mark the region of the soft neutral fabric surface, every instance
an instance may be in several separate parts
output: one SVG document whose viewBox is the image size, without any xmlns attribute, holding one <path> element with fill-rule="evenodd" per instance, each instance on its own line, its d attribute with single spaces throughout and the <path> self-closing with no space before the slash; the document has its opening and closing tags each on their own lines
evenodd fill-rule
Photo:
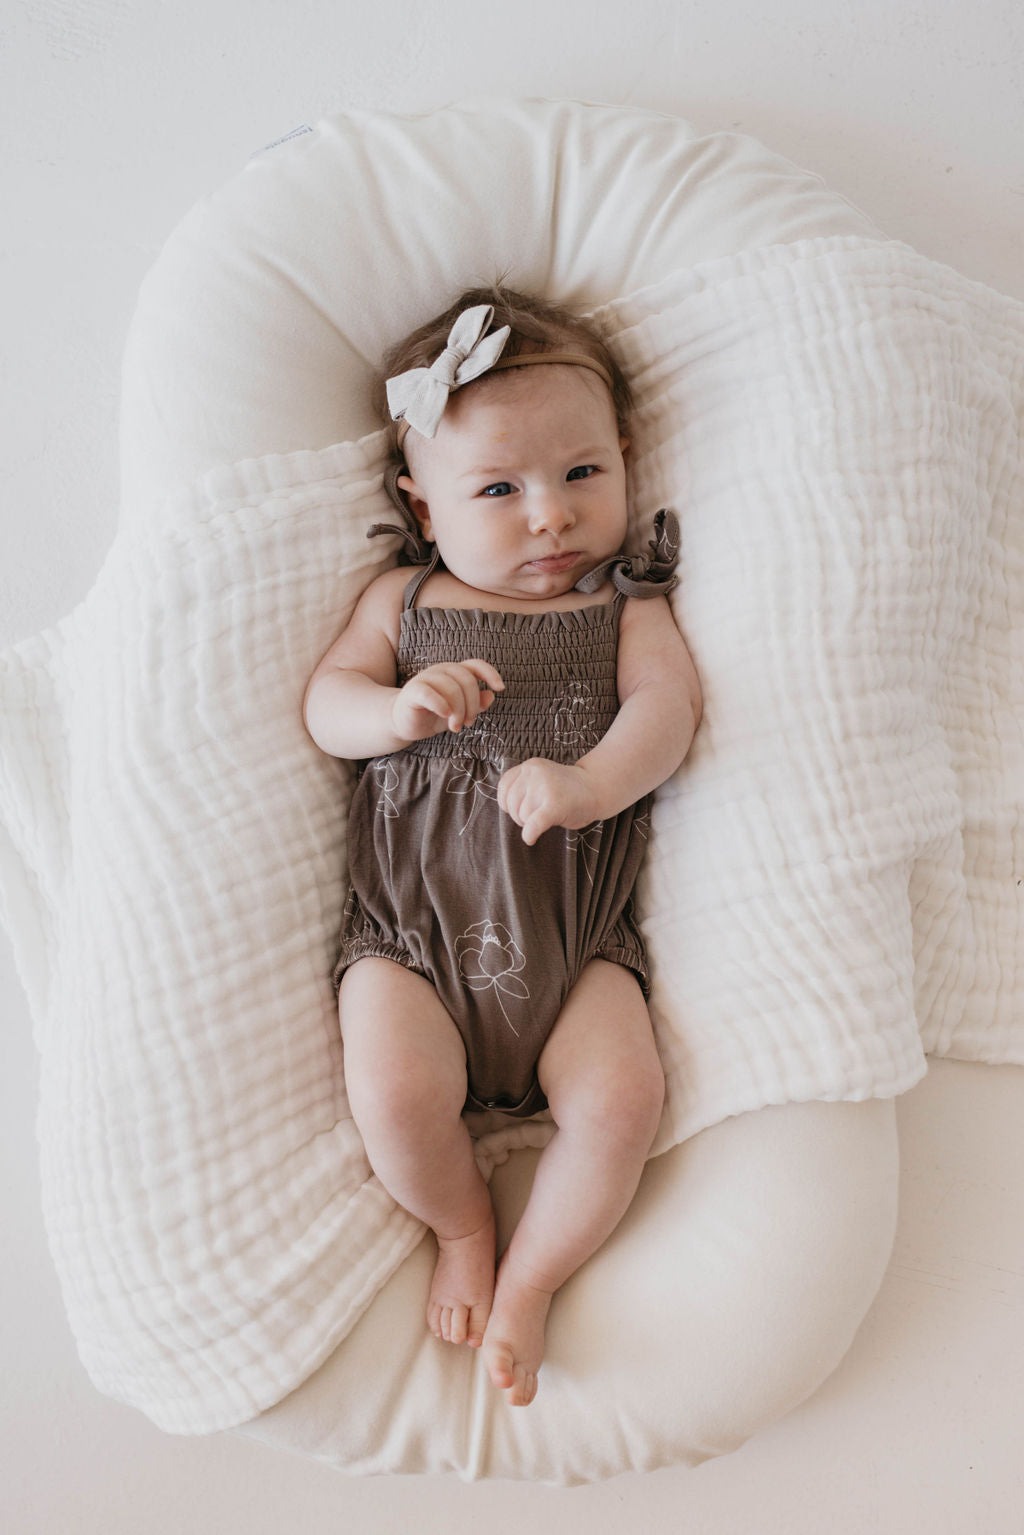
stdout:
<svg viewBox="0 0 1024 1535">
<path fill-rule="evenodd" d="M 632 1478 L 614 1484 L 605 1528 L 819 1534 L 823 1527 L 904 1535 L 926 1505 L 931 1529 L 947 1535 L 1015 1531 L 1024 1484 L 1019 1442 L 1024 1356 L 1024 1183 L 1015 1172 L 1024 1153 L 1024 1069 L 932 1059 L 926 1077 L 900 1099 L 850 1104 L 790 1104 L 728 1119 L 648 1163 L 634 1206 L 611 1241 L 554 1300 L 540 1393 L 528 1413 L 505 1409 L 473 1361 L 435 1342 L 419 1324 L 434 1255 L 426 1243 L 401 1266 L 339 1349 L 302 1387 L 240 1432 L 359 1475 L 424 1472 L 572 1483 L 728 1455 L 726 1463 L 671 1483 L 672 1497 L 653 1497 Z M 520 1208 L 533 1157 L 527 1152 L 500 1167 L 491 1186 L 510 1220 Z M 378 1484 L 379 1499 L 400 1523 L 400 1492 Z M 644 1491 L 648 1517 L 626 1517 Z M 892 1261 L 888 1263 L 899 1184 L 899 1218 Z M 420 1495 L 437 1499 L 433 1482 Z"/>
<path fill-rule="evenodd" d="M 538 1394 L 528 1411 L 509 1408 L 487 1378 L 480 1355 L 437 1342 L 422 1323 L 436 1247 L 429 1238 L 400 1266 L 338 1349 L 300 1388 L 241 1430 L 269 1446 L 313 1456 L 338 1469 L 359 1475 L 452 1473 L 467 1481 L 489 1478 L 571 1485 L 675 1465 L 694 1466 L 732 1451 L 810 1396 L 845 1356 L 884 1276 L 897 1216 L 898 1156 L 894 1099 L 853 1104 L 791 1103 L 729 1118 L 648 1162 L 634 1202 L 610 1240 L 553 1298 Z M 502 1242 L 507 1240 L 528 1194 L 538 1155 L 524 1151 L 499 1164 L 491 1181 Z"/>
<path fill-rule="evenodd" d="M 900 247 L 843 240 L 781 246 L 680 276 L 608 311 L 641 406 L 634 491 L 639 504 L 680 485 L 685 528 L 678 613 L 704 684 L 706 718 L 687 767 L 661 792 L 641 895 L 657 973 L 673 997 L 666 1017 L 659 999 L 675 1138 L 723 1113 L 785 1099 L 901 1093 L 923 1070 L 919 1051 L 989 1062 L 1024 1062 L 1021 786 L 1024 782 L 1024 439 L 1024 307 Z"/>
<path fill-rule="evenodd" d="M 310 133 L 254 157 L 242 173 L 194 206 L 169 239 L 142 287 L 126 346 L 121 424 L 122 524 L 153 526 L 174 515 L 166 497 L 215 465 L 356 439 L 378 427 L 368 392 L 382 352 L 465 288 L 508 272 L 510 281 L 587 311 L 686 267 L 765 244 L 840 234 L 883 238 L 868 219 L 820 180 L 746 135 L 724 132 L 701 135 L 677 117 L 636 109 L 557 101 L 501 99 L 491 92 L 421 117 L 351 111 L 323 118 Z"/>
<path fill-rule="evenodd" d="M 654 1013 L 670 1088 L 660 1150 L 731 1114 L 789 1100 L 892 1096 L 919 1079 L 926 1049 L 971 1059 L 1022 1061 L 1015 790 L 1021 779 L 1019 614 L 1022 308 L 897 246 L 842 237 L 771 248 L 684 271 L 601 313 L 639 392 L 634 486 L 638 509 L 674 503 L 685 529 L 677 612 L 704 682 L 706 717 L 690 760 L 659 797 L 640 901 L 654 970 Z M 3 805 L 7 904 L 37 1021 L 43 1076 L 40 1128 L 48 1228 L 82 1358 L 96 1383 L 176 1431 L 237 1424 L 278 1399 L 326 1358 L 421 1234 L 370 1178 L 346 1110 L 329 978 L 342 891 L 349 768 L 323 758 L 304 734 L 299 710 L 305 678 L 387 551 L 364 541 L 362 529 L 382 512 L 380 433 L 354 444 L 244 463 L 206 475 L 152 532 L 120 537 L 89 600 L 61 626 L 4 657 Z M 543 1124 L 510 1131 L 484 1151 L 544 1139 Z"/>
</svg>

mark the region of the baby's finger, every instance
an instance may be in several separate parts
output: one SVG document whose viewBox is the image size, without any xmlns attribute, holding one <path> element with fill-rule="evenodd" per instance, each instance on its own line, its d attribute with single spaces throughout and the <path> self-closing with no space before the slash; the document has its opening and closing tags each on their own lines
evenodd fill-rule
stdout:
<svg viewBox="0 0 1024 1535">
<path fill-rule="evenodd" d="M 550 823 L 550 818 L 546 816 L 545 798 L 528 779 L 510 796 L 510 812 L 512 819 L 523 829 L 523 840 L 530 846 Z"/>
<path fill-rule="evenodd" d="M 540 807 L 528 815 L 522 823 L 522 838 L 525 843 L 530 846 L 534 845 L 542 834 L 554 824 L 550 815 L 546 809 Z"/>
<path fill-rule="evenodd" d="M 521 765 L 515 765 L 503 773 L 497 784 L 497 801 L 500 808 L 519 824 L 522 824 L 519 808 L 523 795 L 521 784 Z"/>
<path fill-rule="evenodd" d="M 506 769 L 500 777 L 496 786 L 496 798 L 500 809 L 507 812 L 511 783 L 511 776 L 515 769 Z"/>
<path fill-rule="evenodd" d="M 452 670 L 449 678 L 451 689 L 452 710 L 448 720 L 449 729 L 455 731 L 473 723 L 483 707 L 480 686 L 476 676 L 461 664 Z"/>
<path fill-rule="evenodd" d="M 483 682 L 488 691 L 496 693 L 504 690 L 505 684 L 500 674 L 492 664 L 480 658 L 469 658 L 460 663 L 471 671 L 478 681 Z"/>
<path fill-rule="evenodd" d="M 439 719 L 446 719 L 451 711 L 451 700 L 437 684 L 414 677 L 406 686 L 405 692 L 408 700 L 414 707 L 436 715 Z"/>
<path fill-rule="evenodd" d="M 473 723 L 479 714 L 493 703 L 496 691 L 504 689 L 504 682 L 493 666 L 476 657 L 453 666 L 451 676 L 461 691 L 463 710 L 459 724 L 450 724 L 450 728 L 454 730 Z"/>
</svg>

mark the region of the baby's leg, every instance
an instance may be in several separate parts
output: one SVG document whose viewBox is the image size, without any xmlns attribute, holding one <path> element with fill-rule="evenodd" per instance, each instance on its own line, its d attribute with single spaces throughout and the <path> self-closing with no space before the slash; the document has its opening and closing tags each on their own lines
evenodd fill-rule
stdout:
<svg viewBox="0 0 1024 1535">
<path fill-rule="evenodd" d="M 553 1293 L 608 1238 L 630 1203 L 659 1123 L 664 1095 L 664 1080 L 646 1004 L 636 979 L 626 968 L 596 959 L 587 966 L 568 998 L 538 1062 L 538 1075 L 558 1128 L 540 1159 L 528 1204 L 500 1265 L 491 1313 L 482 1352 L 490 1375 L 512 1405 L 528 1405 L 536 1391 L 536 1376 L 543 1356 L 545 1322 Z"/>
<path fill-rule="evenodd" d="M 461 1036 L 429 981 L 397 963 L 373 957 L 357 961 L 343 976 L 339 999 L 348 1098 L 373 1170 L 395 1201 L 434 1229 L 439 1251 L 428 1303 L 427 1323 L 438 1338 L 480 1347 L 494 1289 L 495 1229 L 490 1195 L 475 1163 L 471 1140 L 461 1115 L 466 1093 L 466 1060 Z"/>
</svg>

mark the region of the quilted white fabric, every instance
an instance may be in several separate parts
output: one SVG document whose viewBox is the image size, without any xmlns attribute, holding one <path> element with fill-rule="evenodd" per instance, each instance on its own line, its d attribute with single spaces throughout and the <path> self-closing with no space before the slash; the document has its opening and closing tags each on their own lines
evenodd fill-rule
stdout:
<svg viewBox="0 0 1024 1535">
<path fill-rule="evenodd" d="M 638 391 L 633 490 L 638 529 L 663 502 L 681 513 L 684 555 L 676 610 L 705 686 L 705 720 L 688 762 L 660 794 L 639 901 L 654 968 L 653 1008 L 670 1091 L 658 1151 L 727 1116 L 775 1102 L 894 1096 L 921 1076 L 927 1051 L 975 1060 L 1024 1062 L 1020 786 L 1024 779 L 1021 613 L 1024 608 L 1023 308 L 897 245 L 846 237 L 775 246 L 685 270 L 599 313 Z M 347 1110 L 329 977 L 341 904 L 350 768 L 323 758 L 304 734 L 299 707 L 308 673 L 389 551 L 362 536 L 383 510 L 380 433 L 354 443 L 241 463 L 206 475 L 145 531 L 120 534 L 93 592 L 67 621 L 1 658 L 5 737 L 0 773 L 5 903 L 33 1008 L 42 1060 L 40 1135 L 47 1226 L 82 1359 L 97 1386 L 177 1432 L 236 1425 L 283 1397 L 329 1355 L 421 1234 L 371 1178 Z M 522 1126 L 483 1147 L 485 1159 L 546 1130 Z"/>
<path fill-rule="evenodd" d="M 121 407 L 122 525 L 152 525 L 170 512 L 163 499 L 216 464 L 356 439 L 378 428 L 370 387 L 383 352 L 466 288 L 507 272 L 509 281 L 585 311 L 639 290 L 687 266 L 765 245 L 835 235 L 884 236 L 838 194 L 748 136 L 722 132 L 702 136 L 679 118 L 652 112 L 563 101 L 509 100 L 490 94 L 418 117 L 352 111 L 327 116 L 310 132 L 253 159 L 245 170 L 189 211 L 148 274 L 128 336 Z"/>
</svg>

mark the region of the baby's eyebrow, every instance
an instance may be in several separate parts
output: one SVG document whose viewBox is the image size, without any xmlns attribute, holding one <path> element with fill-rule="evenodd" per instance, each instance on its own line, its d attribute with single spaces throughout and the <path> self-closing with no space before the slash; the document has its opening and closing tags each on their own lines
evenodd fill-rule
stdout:
<svg viewBox="0 0 1024 1535">
<path fill-rule="evenodd" d="M 503 465 L 489 466 L 485 465 L 468 469 L 460 473 L 456 478 L 489 477 L 505 477 L 518 471 L 519 465 Z M 574 465 L 600 458 L 607 450 L 599 445 L 587 445 L 563 456 Z"/>
</svg>

